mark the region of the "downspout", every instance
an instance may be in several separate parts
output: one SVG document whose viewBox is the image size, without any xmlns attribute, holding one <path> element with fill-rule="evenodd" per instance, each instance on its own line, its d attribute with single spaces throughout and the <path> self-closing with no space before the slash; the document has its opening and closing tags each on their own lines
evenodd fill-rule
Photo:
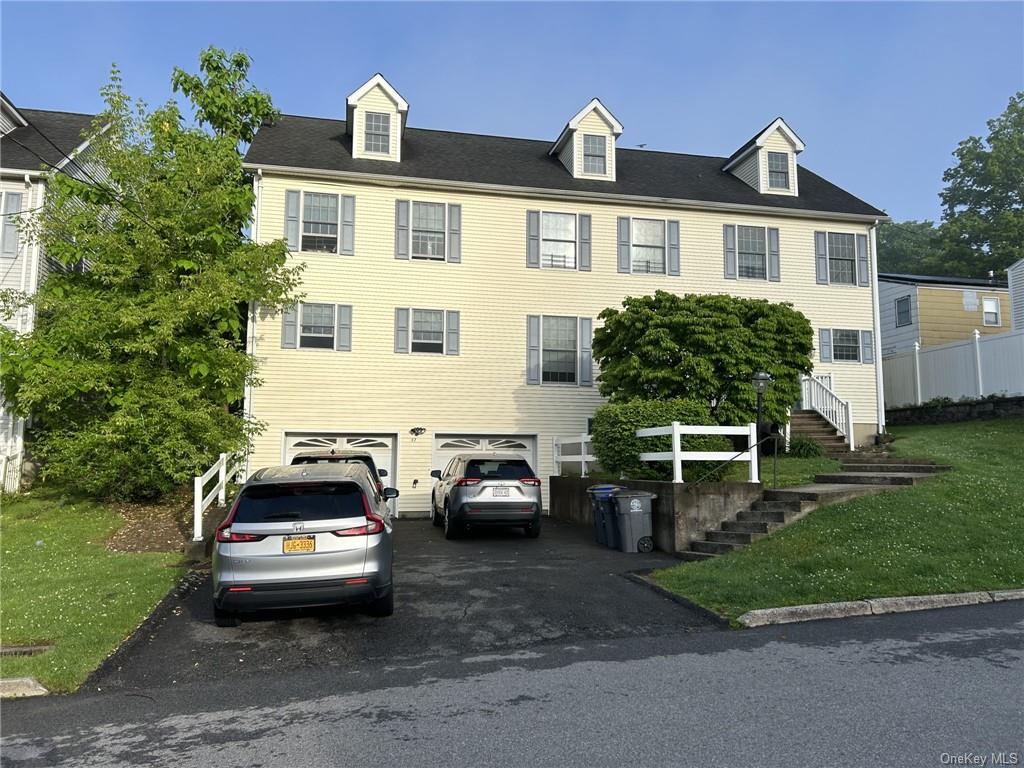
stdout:
<svg viewBox="0 0 1024 768">
<path fill-rule="evenodd" d="M 33 261 L 29 283 L 29 293 L 34 296 L 38 292 L 40 284 L 40 268 L 41 260 L 43 256 L 41 243 L 37 240 L 34 244 L 33 251 Z M 36 183 L 37 191 L 37 199 L 35 205 L 36 210 L 41 211 L 45 202 L 46 186 L 41 179 Z M 29 309 L 28 327 L 26 332 L 31 332 L 34 328 L 34 322 L 36 314 L 36 307 L 34 302 Z"/>
<path fill-rule="evenodd" d="M 871 272 L 872 305 L 873 317 L 874 341 L 876 349 L 875 364 L 877 422 L 879 434 L 886 434 L 886 421 L 884 391 L 883 369 L 881 353 L 882 345 L 880 322 L 879 296 L 877 260 L 877 234 L 878 220 L 870 228 Z"/>
<path fill-rule="evenodd" d="M 19 231 L 17 242 L 20 255 L 16 250 L 15 257 L 20 258 L 22 262 L 19 286 L 20 294 L 28 293 L 28 267 L 30 250 L 35 250 L 29 247 Z M 22 308 L 18 313 L 16 329 L 19 334 L 30 331 L 31 325 L 30 319 L 32 310 L 28 308 Z M 21 209 L 25 211 L 30 210 L 33 204 L 31 197 L 32 186 L 30 176 L 26 173 L 24 177 L 25 192 L 23 196 L 24 203 Z"/>
<path fill-rule="evenodd" d="M 251 235 L 252 243 L 259 243 L 259 224 L 261 211 L 262 169 L 257 169 L 253 182 L 254 198 Z M 246 348 L 247 354 L 255 360 L 256 344 L 255 330 L 256 322 L 256 311 L 255 302 L 251 302 L 248 310 Z M 244 401 L 243 408 L 244 418 L 249 421 L 252 415 L 252 404 L 253 388 L 251 384 L 247 382 L 244 391 Z M 245 461 L 245 477 L 248 478 L 250 471 L 251 454 L 247 454 Z"/>
</svg>

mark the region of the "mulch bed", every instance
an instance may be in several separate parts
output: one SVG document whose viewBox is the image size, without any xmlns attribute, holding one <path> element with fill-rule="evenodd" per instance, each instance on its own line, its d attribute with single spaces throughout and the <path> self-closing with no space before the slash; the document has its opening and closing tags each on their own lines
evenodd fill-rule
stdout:
<svg viewBox="0 0 1024 768">
<path fill-rule="evenodd" d="M 190 535 L 189 523 L 191 518 L 191 494 L 182 490 L 155 502 L 117 502 L 110 505 L 125 518 L 125 524 L 110 539 L 107 544 L 109 549 L 120 552 L 156 552 L 183 551 Z"/>
</svg>

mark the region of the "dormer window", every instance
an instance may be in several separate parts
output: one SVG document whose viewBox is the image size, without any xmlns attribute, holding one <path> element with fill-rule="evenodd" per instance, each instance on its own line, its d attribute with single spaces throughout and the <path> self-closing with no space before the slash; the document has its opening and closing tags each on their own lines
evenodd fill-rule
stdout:
<svg viewBox="0 0 1024 768">
<path fill-rule="evenodd" d="M 606 136 L 586 134 L 583 137 L 583 171 L 587 174 L 606 175 L 607 171 Z"/>
<path fill-rule="evenodd" d="M 379 72 L 348 97 L 346 112 L 346 132 L 351 138 L 351 150 L 353 159 L 371 159 L 377 161 L 401 162 L 403 135 L 407 120 L 408 104 L 404 99 Z"/>
<path fill-rule="evenodd" d="M 364 148 L 366 152 L 389 154 L 390 150 L 390 115 L 386 113 L 366 112 L 365 127 Z"/>
<path fill-rule="evenodd" d="M 788 153 L 782 152 L 773 152 L 769 151 L 767 154 L 768 163 L 769 187 L 773 189 L 790 189 L 789 176 L 789 157 Z"/>
</svg>

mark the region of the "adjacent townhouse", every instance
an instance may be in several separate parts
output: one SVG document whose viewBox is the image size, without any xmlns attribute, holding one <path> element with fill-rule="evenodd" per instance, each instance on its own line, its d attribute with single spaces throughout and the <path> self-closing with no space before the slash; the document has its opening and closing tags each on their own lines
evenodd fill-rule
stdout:
<svg viewBox="0 0 1024 768">
<path fill-rule="evenodd" d="M 879 275 L 879 292 L 882 354 L 887 355 L 913 348 L 915 343 L 927 347 L 968 340 L 976 329 L 983 335 L 1000 334 L 1010 329 L 1010 299 L 1007 284 L 994 278 L 967 278 L 884 273 Z"/>
<path fill-rule="evenodd" d="M 294 261 L 305 265 L 301 301 L 280 315 L 254 308 L 249 317 L 248 347 L 259 363 L 261 384 L 246 391 L 246 413 L 266 425 L 249 460 L 250 468 L 289 461 L 296 451 L 317 447 L 372 449 L 398 489 L 401 514 L 425 514 L 430 506 L 431 471 L 465 450 L 511 450 L 528 456 L 542 478 L 553 472 L 552 438 L 582 433 L 601 402 L 590 344 L 601 310 L 659 289 L 683 293 L 724 293 L 793 303 L 815 326 L 815 374 L 830 377 L 834 392 L 851 403 L 856 441 L 869 443 L 884 422 L 877 343 L 875 226 L 886 214 L 799 165 L 804 143 L 781 117 L 772 121 L 728 158 L 630 149 L 619 145 L 625 127 L 601 101 L 593 99 L 546 141 L 411 128 L 408 102 L 379 73 L 353 92 L 334 118 L 287 115 L 259 131 L 245 158 L 256 188 L 253 237 L 262 242 L 284 238 Z"/>
<path fill-rule="evenodd" d="M 42 206 L 46 193 L 45 169 L 82 176 L 88 164 L 88 144 L 83 137 L 91 127 L 94 115 L 16 107 L 4 94 L 0 93 L 0 213 L 2 217 L 0 236 L 0 289 L 34 294 L 49 271 L 55 268 L 37 243 L 33 242 L 19 230 L 17 221 Z M 0 465 L 7 469 L 0 481 L 8 490 L 17 490 L 23 454 L 24 420 L 9 413 L 0 401 Z M 9 319 L 0 319 L 3 324 L 19 333 L 31 333 L 35 320 L 34 307 L 28 306 Z"/>
<path fill-rule="evenodd" d="M 1011 326 L 1012 330 L 1024 330 L 1024 259 L 1020 259 L 1007 269 L 1009 301 L 1010 305 Z"/>
</svg>

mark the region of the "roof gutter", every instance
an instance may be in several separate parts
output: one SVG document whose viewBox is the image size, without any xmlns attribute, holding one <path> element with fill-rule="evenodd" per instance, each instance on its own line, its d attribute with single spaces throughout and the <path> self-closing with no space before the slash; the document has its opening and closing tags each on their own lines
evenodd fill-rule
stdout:
<svg viewBox="0 0 1024 768">
<path fill-rule="evenodd" d="M 874 225 L 880 221 L 890 221 L 890 217 L 873 214 L 857 214 L 809 210 L 801 210 L 768 206 L 726 203 L 672 198 L 570 190 L 558 190 L 476 182 L 429 179 L 381 174 L 272 165 L 257 163 L 243 163 L 243 169 L 251 171 L 260 171 L 287 176 L 358 182 L 391 187 L 413 187 L 459 191 L 500 193 L 520 197 L 543 197 L 561 200 L 583 200 L 601 203 L 645 204 L 664 207 L 717 212 L 740 212 L 789 217 L 847 221 Z"/>
<path fill-rule="evenodd" d="M 880 218 L 870 227 L 871 274 L 873 341 L 875 345 L 874 361 L 876 392 L 876 413 L 878 434 L 886 433 L 886 421 L 883 364 L 881 352 L 882 348 L 878 276 L 877 231 Z"/>
</svg>

